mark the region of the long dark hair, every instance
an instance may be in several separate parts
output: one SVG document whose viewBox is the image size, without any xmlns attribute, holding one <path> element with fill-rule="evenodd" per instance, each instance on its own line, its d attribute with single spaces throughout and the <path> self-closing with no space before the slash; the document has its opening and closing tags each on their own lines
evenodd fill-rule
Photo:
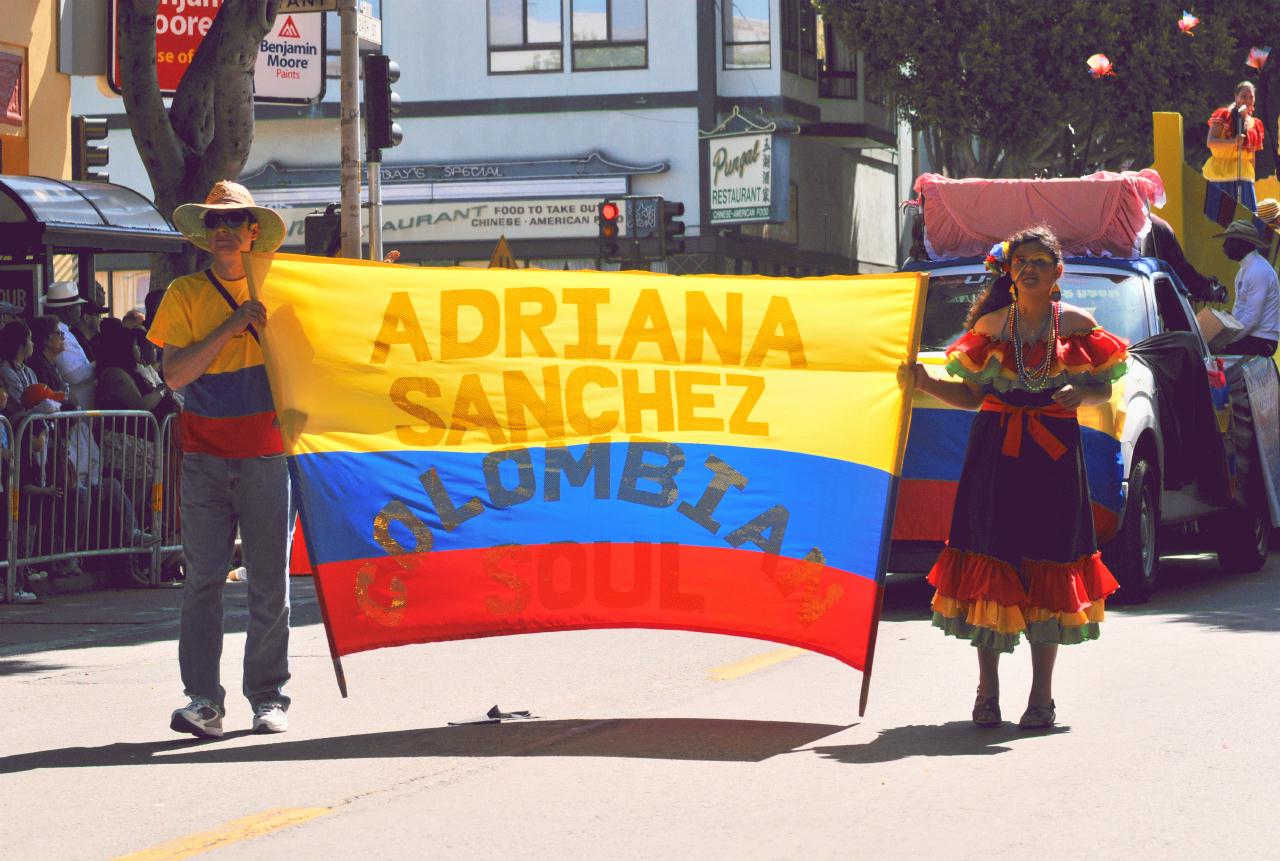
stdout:
<svg viewBox="0 0 1280 861">
<path fill-rule="evenodd" d="M 1012 304 L 1013 300 L 1012 286 L 1013 282 L 1008 271 L 992 279 L 985 290 L 980 294 L 971 307 L 965 323 L 966 329 L 972 329 L 983 316 Z M 1019 245 L 1029 242 L 1035 242 L 1046 248 L 1052 255 L 1057 264 L 1063 263 L 1063 254 L 1061 244 L 1051 229 L 1043 224 L 1020 231 L 1007 239 L 1010 255 Z"/>
<path fill-rule="evenodd" d="M 19 354 L 31 334 L 28 326 L 20 320 L 14 320 L 0 327 L 0 359 L 16 362 Z"/>
</svg>

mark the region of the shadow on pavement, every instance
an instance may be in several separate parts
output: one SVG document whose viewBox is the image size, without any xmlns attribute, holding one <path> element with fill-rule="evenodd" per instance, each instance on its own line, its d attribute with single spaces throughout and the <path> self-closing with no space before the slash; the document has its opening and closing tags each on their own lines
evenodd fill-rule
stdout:
<svg viewBox="0 0 1280 861">
<path fill-rule="evenodd" d="M 181 587 L 166 586 L 161 588 L 129 588 L 54 596 L 42 604 L 0 605 L 0 676 L 5 674 L 4 659 L 31 653 L 108 646 L 129 646 L 177 639 L 182 593 Z M 322 623 L 312 578 L 291 577 L 291 627 L 295 628 Z M 245 632 L 248 622 L 247 583 L 228 583 L 224 590 L 225 630 L 228 634 Z"/>
<path fill-rule="evenodd" d="M 49 672 L 66 669 L 68 665 L 20 660 L 0 659 L 0 677 Z"/>
<path fill-rule="evenodd" d="M 1058 734 L 1069 731 L 1068 727 L 1059 726 L 1037 731 L 1020 730 L 1014 723 L 1008 722 L 993 728 L 978 727 L 968 720 L 936 725 L 911 725 L 884 730 L 871 743 L 811 748 L 813 752 L 830 759 L 849 764 L 873 764 L 920 756 L 987 756 L 1011 751 L 1005 744 L 1013 740 Z"/>
<path fill-rule="evenodd" d="M 341 760 L 416 757 L 525 757 L 529 756 L 604 757 L 705 761 L 758 762 L 793 750 L 847 729 L 839 725 L 741 720 L 661 718 L 653 719 L 555 720 L 431 728 L 235 746 L 226 743 L 251 734 L 246 731 L 229 733 L 221 740 L 176 740 L 55 749 L 0 757 L 0 774 L 46 769 L 169 764 L 202 764 Z"/>
<path fill-rule="evenodd" d="M 1116 607 L 1119 614 L 1139 616 L 1175 616 L 1177 621 L 1222 630 L 1250 632 L 1280 632 L 1280 576 L 1276 573 L 1277 558 L 1273 556 L 1262 571 L 1245 574 L 1230 574 L 1221 571 L 1212 555 L 1190 557 L 1170 557 L 1162 559 L 1157 591 L 1147 604 Z"/>
</svg>

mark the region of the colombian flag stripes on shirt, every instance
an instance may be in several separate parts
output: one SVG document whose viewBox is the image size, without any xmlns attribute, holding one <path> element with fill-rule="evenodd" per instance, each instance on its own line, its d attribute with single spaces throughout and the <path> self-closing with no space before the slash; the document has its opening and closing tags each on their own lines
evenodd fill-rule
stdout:
<svg viewBox="0 0 1280 861">
<path fill-rule="evenodd" d="M 251 257 L 250 280 L 270 315 L 263 335 L 269 373 L 334 656 L 378 647 L 523 632 L 604 627 L 676 628 L 762 638 L 822 652 L 862 669 L 869 663 L 894 495 L 908 419 L 900 368 L 914 357 L 925 278 L 916 274 L 805 279 L 523 270 L 430 269 L 277 255 Z"/>
<path fill-rule="evenodd" d="M 201 453 L 228 458 L 239 458 L 281 454 L 282 445 L 261 348 L 249 330 L 234 336 L 220 351 L 206 373 L 182 389 L 184 407 L 180 422 L 182 449 L 188 453 Z M 147 337 L 160 347 L 185 348 L 205 339 L 234 312 L 231 306 L 220 294 L 206 273 L 197 273 L 175 279 L 167 289 Z M 247 279 L 221 282 L 232 298 L 240 304 L 249 299 Z"/>
</svg>

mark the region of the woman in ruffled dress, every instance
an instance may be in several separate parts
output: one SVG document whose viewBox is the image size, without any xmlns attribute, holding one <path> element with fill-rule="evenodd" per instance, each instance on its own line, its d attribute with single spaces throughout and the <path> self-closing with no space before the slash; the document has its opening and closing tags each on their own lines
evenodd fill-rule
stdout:
<svg viewBox="0 0 1280 861">
<path fill-rule="evenodd" d="M 998 664 L 1001 653 L 1013 651 L 1024 632 L 1030 644 L 1033 679 L 1027 707 L 1018 726 L 1032 729 L 1052 726 L 1056 718 L 1051 682 L 1058 646 L 1097 639 L 1106 597 L 1119 587 L 1098 553 L 1076 408 L 1108 402 L 1112 383 L 1126 371 L 1127 343 L 1100 328 L 1090 313 L 1060 302 L 1057 283 L 1063 272 L 1062 249 L 1052 231 L 1040 226 L 1022 231 L 994 248 L 986 263 L 997 276 L 975 303 L 966 322 L 970 331 L 948 349 L 947 371 L 959 381 L 936 380 L 919 364 L 913 369 L 917 387 L 952 406 L 976 410 L 959 485 L 948 543 L 928 577 L 935 589 L 932 624 L 978 648 L 979 682 L 972 720 L 981 727 L 1000 725 Z"/>
</svg>

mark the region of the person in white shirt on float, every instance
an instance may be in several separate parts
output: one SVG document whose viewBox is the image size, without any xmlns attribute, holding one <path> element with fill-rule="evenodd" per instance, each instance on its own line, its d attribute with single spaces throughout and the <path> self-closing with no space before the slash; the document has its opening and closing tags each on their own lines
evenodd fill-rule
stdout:
<svg viewBox="0 0 1280 861">
<path fill-rule="evenodd" d="M 63 334 L 66 348 L 53 360 L 61 376 L 70 384 L 73 398 L 81 410 L 94 408 L 94 395 L 96 380 L 93 363 L 89 359 L 77 333 L 71 330 L 86 310 L 92 313 L 105 313 L 103 309 L 81 297 L 76 283 L 69 281 L 56 281 L 50 284 L 45 298 L 44 309 L 60 319 L 59 329 Z"/>
<path fill-rule="evenodd" d="M 1251 221 L 1237 220 L 1232 222 L 1225 231 L 1214 235 L 1223 239 L 1223 251 L 1226 256 L 1240 264 L 1234 283 L 1235 299 L 1231 314 L 1244 326 L 1236 340 L 1216 352 L 1228 355 L 1257 355 L 1270 356 L 1275 354 L 1280 336 L 1280 278 L 1261 252 L 1268 245 L 1259 235 Z"/>
</svg>

